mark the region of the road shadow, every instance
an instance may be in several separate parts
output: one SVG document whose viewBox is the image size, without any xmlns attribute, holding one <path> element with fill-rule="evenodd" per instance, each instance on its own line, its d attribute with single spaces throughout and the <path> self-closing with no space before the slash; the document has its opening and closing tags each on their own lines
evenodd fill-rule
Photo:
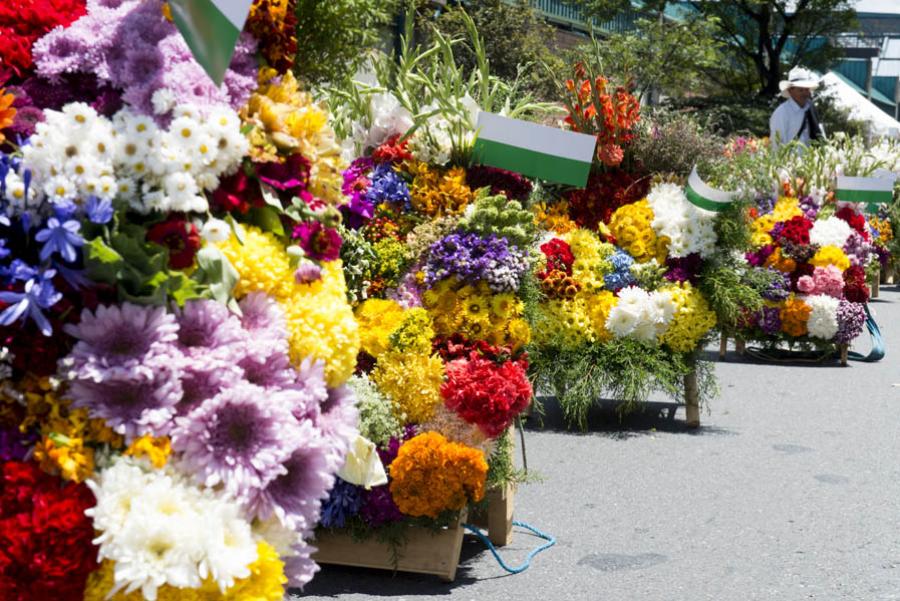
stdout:
<svg viewBox="0 0 900 601">
<path fill-rule="evenodd" d="M 608 399 L 598 399 L 588 411 L 586 428 L 583 432 L 577 425 L 567 423 L 563 410 L 555 396 L 540 396 L 539 400 L 541 407 L 540 413 L 533 411 L 525 421 L 526 430 L 558 432 L 565 432 L 575 434 L 602 434 L 612 438 L 625 439 L 660 432 L 679 433 L 699 436 L 718 435 L 737 435 L 733 431 L 713 426 L 703 426 L 702 421 L 706 414 L 701 414 L 701 428 L 689 428 L 684 421 L 684 405 L 672 402 L 648 401 L 625 411 L 625 404 L 622 400 Z"/>
</svg>

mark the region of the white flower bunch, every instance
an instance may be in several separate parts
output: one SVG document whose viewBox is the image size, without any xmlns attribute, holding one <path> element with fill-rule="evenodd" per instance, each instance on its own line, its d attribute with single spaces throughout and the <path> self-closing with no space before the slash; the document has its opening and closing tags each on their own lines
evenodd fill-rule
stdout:
<svg viewBox="0 0 900 601">
<path fill-rule="evenodd" d="M 810 231 L 810 243 L 822 246 L 834 246 L 842 248 L 851 234 L 852 230 L 849 224 L 841 219 L 833 216 L 825 219 L 815 221 Z"/>
<path fill-rule="evenodd" d="M 838 322 L 837 313 L 840 300 L 831 296 L 825 295 L 813 295 L 803 299 L 812 310 L 807 322 L 807 326 L 810 336 L 824 340 L 830 340 L 837 334 L 839 325 Z"/>
<path fill-rule="evenodd" d="M 412 114 L 400 104 L 399 100 L 391 93 L 387 92 L 372 95 L 369 100 L 369 112 L 370 120 L 367 128 L 358 123 L 354 124 L 354 138 L 361 141 L 360 150 L 375 148 L 387 141 L 393 135 L 406 133 L 414 124 Z"/>
<path fill-rule="evenodd" d="M 84 102 L 66 104 L 62 111 L 44 110 L 45 121 L 38 123 L 29 144 L 23 147 L 23 173 L 26 168 L 33 175 L 28 195 L 28 206 L 25 205 L 25 186 L 20 176 L 12 173 L 7 177 L 7 197 L 14 212 L 37 207 L 45 200 L 53 204 L 94 196 L 109 201 L 116 195 L 118 187 L 114 167 L 116 148 L 116 137 L 111 123 Z"/>
<path fill-rule="evenodd" d="M 670 238 L 669 253 L 671 257 L 684 257 L 693 253 L 699 253 L 702 258 L 706 258 L 714 254 L 717 237 L 714 228 L 714 213 L 700 209 L 688 201 L 681 187 L 674 184 L 663 183 L 655 186 L 647 196 L 648 203 L 654 214 L 654 218 L 651 225 L 656 234 Z"/>
<path fill-rule="evenodd" d="M 474 140 L 480 106 L 467 92 L 464 96 L 452 99 L 452 109 L 432 103 L 421 108 L 422 114 L 438 111 L 426 120 L 410 139 L 410 147 L 418 159 L 433 165 L 444 165 L 450 160 L 452 152 L 455 147 L 471 145 Z"/>
<path fill-rule="evenodd" d="M 629 336 L 642 341 L 653 342 L 660 336 L 664 334 L 676 311 L 677 307 L 671 293 L 664 291 L 658 291 L 648 292 L 636 286 L 630 286 L 620 290 L 617 304 L 612 308 L 606 322 L 606 328 L 617 337 L 624 337 Z"/>
<path fill-rule="evenodd" d="M 202 191 L 218 188 L 220 176 L 233 173 L 248 150 L 248 142 L 240 131 L 241 122 L 237 114 L 228 107 L 216 107 L 203 116 L 195 106 L 185 105 L 175 109 L 175 117 L 167 129 L 159 128 L 150 117 L 133 113 L 126 109 L 116 114 L 113 120 L 118 142 L 116 157 L 117 173 L 126 184 L 120 187 L 120 197 L 140 212 L 163 211 L 205 212 L 209 207 Z"/>
<path fill-rule="evenodd" d="M 155 601 L 159 587 L 166 585 L 183 588 L 198 588 L 206 578 L 212 578 L 223 592 L 234 584 L 234 580 L 250 577 L 249 565 L 257 559 L 257 544 L 249 523 L 242 518 L 238 504 L 209 490 L 196 487 L 174 471 L 146 469 L 140 461 L 120 457 L 114 464 L 87 481 L 98 503 L 86 512 L 92 519 L 99 534 L 94 543 L 99 545 L 99 558 L 115 561 L 114 586 L 110 593 L 140 591 L 146 600 Z"/>
</svg>

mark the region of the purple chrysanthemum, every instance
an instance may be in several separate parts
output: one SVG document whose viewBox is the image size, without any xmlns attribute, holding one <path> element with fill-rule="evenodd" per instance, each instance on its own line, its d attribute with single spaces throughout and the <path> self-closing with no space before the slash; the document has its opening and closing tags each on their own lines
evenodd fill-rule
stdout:
<svg viewBox="0 0 900 601">
<path fill-rule="evenodd" d="M 64 331 L 78 340 L 69 356 L 79 377 L 97 380 L 134 375 L 140 371 L 148 375 L 159 365 L 165 365 L 172 369 L 180 356 L 173 344 L 177 337 L 178 327 L 173 316 L 165 312 L 165 307 L 150 307 L 125 303 L 121 305 L 99 306 L 94 313 L 85 308 L 78 324 L 65 326 Z"/>
<path fill-rule="evenodd" d="M 866 266 L 875 250 L 874 246 L 869 242 L 857 231 L 853 231 L 848 238 L 843 247 L 845 253 L 851 261 L 851 265 Z"/>
<path fill-rule="evenodd" d="M 286 323 L 284 312 L 273 298 L 262 292 L 252 292 L 239 302 L 241 313 L 240 321 L 242 326 L 251 339 L 285 339 Z"/>
<path fill-rule="evenodd" d="M 172 449 L 182 455 L 181 464 L 185 471 L 192 474 L 197 482 L 209 486 L 223 485 L 228 492 L 243 500 L 249 500 L 275 478 L 285 473 L 284 463 L 303 440 L 304 433 L 288 407 L 268 397 L 265 389 L 248 383 L 239 383 L 202 404 L 186 416 L 177 418 L 176 426 L 172 432 Z"/>
<path fill-rule="evenodd" d="M 327 398 L 321 407 L 319 417 L 316 423 L 328 444 L 330 458 L 335 472 L 343 466 L 350 445 L 357 435 L 358 413 L 355 394 L 349 386 L 341 386 L 337 388 L 329 388 Z"/>
<path fill-rule="evenodd" d="M 271 344 L 266 348 L 261 344 L 255 344 L 253 353 L 249 353 L 239 361 L 238 365 L 243 371 L 245 379 L 252 384 L 268 389 L 289 387 L 295 383 L 296 373 L 291 364 L 288 356 L 284 349 Z"/>
<path fill-rule="evenodd" d="M 208 360 L 214 358 L 237 362 L 243 357 L 245 336 L 240 320 L 223 305 L 215 301 L 203 299 L 190 301 L 181 308 L 176 308 L 176 318 L 179 326 L 177 344 L 187 358 Z"/>
<path fill-rule="evenodd" d="M 759 316 L 758 324 L 760 328 L 765 334 L 774 336 L 779 334 L 781 329 L 782 323 L 779 309 L 775 307 L 763 307 Z"/>
<path fill-rule="evenodd" d="M 367 524 L 372 527 L 377 527 L 390 522 L 394 522 L 402 520 L 404 516 L 400 511 L 393 499 L 388 485 L 374 487 L 365 493 L 364 503 L 360 511 L 360 514 Z"/>
<path fill-rule="evenodd" d="M 102 419 L 114 430 L 130 439 L 146 434 L 157 436 L 167 435 L 171 428 L 176 406 L 182 397 L 181 383 L 175 372 L 165 365 L 157 365 L 151 373 L 137 372 L 131 374 L 117 373 L 99 381 L 87 379 L 77 379 L 70 383 L 69 392 L 73 407 L 87 409 L 90 417 Z"/>
<path fill-rule="evenodd" d="M 865 309 L 861 303 L 856 303 L 845 300 L 841 300 L 837 308 L 838 331 L 834 338 L 835 342 L 839 344 L 848 344 L 861 334 L 866 320 Z"/>
<path fill-rule="evenodd" d="M 304 585 L 311 581 L 314 576 L 320 569 L 319 565 L 310 557 L 318 550 L 304 542 L 292 547 L 293 554 L 285 558 L 284 572 L 288 580 L 288 587 L 302 589 Z"/>
<path fill-rule="evenodd" d="M 176 414 L 185 416 L 206 401 L 214 397 L 227 388 L 234 386 L 243 379 L 244 373 L 239 366 L 219 361 L 204 363 L 195 360 L 190 362 L 183 370 L 181 380 L 183 392 L 182 398 L 176 406 Z"/>
<path fill-rule="evenodd" d="M 317 523 L 322 500 L 326 498 L 335 478 L 329 457 L 328 445 L 312 423 L 307 422 L 300 425 L 297 443 L 289 457 L 283 464 L 282 472 L 271 480 L 260 490 L 255 492 L 248 506 L 249 511 L 261 519 L 266 519 L 274 514 L 285 526 L 301 531 L 309 530 Z"/>
<path fill-rule="evenodd" d="M 322 410 L 322 405 L 328 400 L 328 390 L 325 382 L 324 361 L 305 358 L 296 372 L 295 380 L 291 387 L 292 391 L 300 395 L 293 409 L 295 417 L 300 421 L 309 420 L 318 423 Z"/>
<path fill-rule="evenodd" d="M 4 462 L 9 461 L 20 461 L 24 459 L 28 453 L 31 446 L 35 443 L 36 437 L 29 434 L 23 434 L 15 427 L 0 426 L 0 461 Z"/>
</svg>

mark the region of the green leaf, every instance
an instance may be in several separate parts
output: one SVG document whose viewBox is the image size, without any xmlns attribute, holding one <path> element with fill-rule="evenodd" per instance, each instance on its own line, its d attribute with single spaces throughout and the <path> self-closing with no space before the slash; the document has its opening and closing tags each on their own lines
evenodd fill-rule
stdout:
<svg viewBox="0 0 900 601">
<path fill-rule="evenodd" d="M 207 286 L 212 297 L 217 301 L 227 305 L 232 298 L 232 292 L 239 279 L 238 273 L 218 247 L 212 246 L 206 246 L 197 253 L 198 271 L 194 274 L 199 283 Z"/>
<path fill-rule="evenodd" d="M 280 212 L 284 209 L 276 191 L 271 186 L 261 183 L 260 185 L 263 198 L 266 204 L 274 208 Z"/>
<path fill-rule="evenodd" d="M 91 279 L 112 285 L 117 282 L 119 272 L 124 262 L 121 255 L 105 243 L 103 239 L 98 237 L 87 242 L 84 247 L 84 261 L 87 274 Z"/>
<path fill-rule="evenodd" d="M 285 232 L 280 217 L 280 212 L 268 205 L 263 207 L 253 207 L 248 214 L 249 221 L 263 230 L 271 232 L 279 236 L 284 236 Z"/>
</svg>

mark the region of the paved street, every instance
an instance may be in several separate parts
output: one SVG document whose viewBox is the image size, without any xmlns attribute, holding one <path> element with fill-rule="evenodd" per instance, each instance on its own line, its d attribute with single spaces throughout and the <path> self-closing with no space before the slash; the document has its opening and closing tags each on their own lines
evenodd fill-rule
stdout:
<svg viewBox="0 0 900 601">
<path fill-rule="evenodd" d="M 467 539 L 457 580 L 449 585 L 431 577 L 326 567 L 307 588 L 303 599 L 364 599 L 393 596 L 406 599 L 434 596 L 443 599 L 548 599 L 696 601 L 798 600 L 803 599 L 874 601 L 900 599 L 900 368 L 900 293 L 888 286 L 873 304 L 889 355 L 877 364 L 852 362 L 850 367 L 767 365 L 737 362 L 733 354 L 716 368 L 722 391 L 703 416 L 704 428 L 693 434 L 681 428 L 682 409 L 674 422 L 652 413 L 628 419 L 621 426 L 613 414 L 596 415 L 590 433 L 565 433 L 550 415 L 545 429 L 527 431 L 528 467 L 544 476 L 542 482 L 519 489 L 515 516 L 557 537 L 558 545 L 538 556 L 527 573 L 507 576 L 479 542 Z M 502 550 L 509 563 L 516 565 L 539 540 L 518 532 L 513 545 Z M 868 352 L 868 336 L 864 334 L 858 351 Z"/>
</svg>

